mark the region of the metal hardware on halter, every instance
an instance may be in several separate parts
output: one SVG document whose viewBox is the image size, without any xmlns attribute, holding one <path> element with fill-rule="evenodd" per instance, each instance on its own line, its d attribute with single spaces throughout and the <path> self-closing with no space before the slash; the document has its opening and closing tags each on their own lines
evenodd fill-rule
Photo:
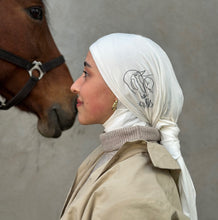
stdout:
<svg viewBox="0 0 218 220">
<path fill-rule="evenodd" d="M 34 70 L 37 70 L 39 74 L 38 79 L 39 80 L 43 77 L 45 73 L 43 72 L 41 68 L 42 64 L 41 62 L 37 61 L 33 61 L 32 65 L 33 63 L 34 66 L 28 71 L 31 78 L 33 75 L 34 74 L 32 74 Z"/>
<path fill-rule="evenodd" d="M 13 53 L 6 51 L 0 48 L 0 59 L 1 59 L 7 62 L 11 63 L 24 69 L 29 73 L 30 77 L 28 81 L 20 91 L 12 98 L 6 102 L 1 102 L 0 100 L 0 110 L 7 110 L 13 106 L 17 105 L 23 101 L 29 94 L 35 86 L 40 79 L 48 72 L 53 69 L 61 65 L 65 62 L 64 57 L 61 55 L 47 62 L 42 64 L 41 62 L 37 61 L 33 61 L 32 63 L 27 60 L 23 59 L 23 58 L 13 54 Z M 38 77 L 33 74 L 34 69 L 35 70 L 39 73 Z"/>
<path fill-rule="evenodd" d="M 5 106 L 6 104 L 5 105 L 5 100 L 0 100 L 0 108 Z M 1 95 L 0 98 L 0 99 L 4 99 Z"/>
</svg>

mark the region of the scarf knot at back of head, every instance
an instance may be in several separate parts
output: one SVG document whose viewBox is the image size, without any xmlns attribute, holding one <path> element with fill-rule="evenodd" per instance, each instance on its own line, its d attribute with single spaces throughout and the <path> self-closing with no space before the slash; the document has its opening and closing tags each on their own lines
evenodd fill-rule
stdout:
<svg viewBox="0 0 218 220">
<path fill-rule="evenodd" d="M 184 214 L 188 216 L 192 220 L 197 220 L 197 216 L 195 200 L 195 190 L 190 176 L 183 159 L 180 150 L 180 146 L 178 138 L 179 129 L 177 125 L 177 121 L 182 109 L 183 103 L 183 93 L 177 80 L 171 63 L 168 57 L 161 47 L 151 40 L 139 35 L 115 33 L 106 36 L 98 40 L 90 46 L 90 51 L 97 66 L 99 71 L 106 83 L 118 99 L 130 112 L 147 125 L 158 128 L 161 133 L 161 143 L 179 164 L 181 168 L 181 173 L 179 181 L 180 196 Z"/>
</svg>

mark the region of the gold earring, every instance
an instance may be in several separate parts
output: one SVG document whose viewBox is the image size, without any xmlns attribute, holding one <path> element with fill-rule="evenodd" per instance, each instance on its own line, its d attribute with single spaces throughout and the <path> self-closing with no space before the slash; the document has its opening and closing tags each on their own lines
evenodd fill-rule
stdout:
<svg viewBox="0 0 218 220">
<path fill-rule="evenodd" d="M 112 110 L 115 111 L 117 108 L 118 100 L 115 100 L 112 106 Z"/>
</svg>

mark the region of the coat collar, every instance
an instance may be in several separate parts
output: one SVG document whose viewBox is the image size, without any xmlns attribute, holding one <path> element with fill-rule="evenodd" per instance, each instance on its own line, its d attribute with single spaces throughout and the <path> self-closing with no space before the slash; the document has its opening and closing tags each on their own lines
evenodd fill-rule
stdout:
<svg viewBox="0 0 218 220">
<path fill-rule="evenodd" d="M 153 142 L 147 142 L 143 140 L 133 142 L 126 142 L 117 152 L 110 161 L 92 173 L 92 169 L 93 170 L 98 159 L 102 156 L 104 152 L 102 146 L 97 147 L 87 158 L 81 165 L 78 171 L 76 178 L 72 187 L 65 202 L 65 204 L 62 212 L 62 216 L 67 206 L 74 198 L 76 194 L 82 186 L 87 180 L 91 174 L 97 180 L 108 170 L 116 164 L 133 156 L 139 153 L 148 153 L 149 156 L 154 167 L 161 169 L 169 169 L 176 182 L 177 182 L 178 177 L 180 170 L 178 163 L 174 160 L 165 148 L 157 143 Z"/>
<path fill-rule="evenodd" d="M 104 173 L 116 164 L 126 159 L 139 153 L 148 153 L 149 156 L 154 167 L 162 169 L 166 169 L 178 171 L 180 168 L 178 164 L 175 159 L 172 158 L 172 157 L 165 148 L 161 145 L 157 143 L 153 142 L 147 142 L 143 140 L 139 140 L 139 141 L 130 142 L 126 142 L 105 166 L 100 173 L 97 178 L 98 179 Z"/>
</svg>

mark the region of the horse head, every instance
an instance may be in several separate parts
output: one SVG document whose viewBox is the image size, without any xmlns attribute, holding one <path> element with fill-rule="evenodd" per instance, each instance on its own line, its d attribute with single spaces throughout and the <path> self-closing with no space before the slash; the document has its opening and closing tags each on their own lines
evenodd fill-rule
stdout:
<svg viewBox="0 0 218 220">
<path fill-rule="evenodd" d="M 48 63 L 60 56 L 60 52 L 56 46 L 49 29 L 46 18 L 46 10 L 42 0 L 12 0 L 8 1 L 4 0 L 0 0 L 0 18 L 1 22 L 0 29 L 0 48 L 13 54 L 31 63 L 40 61 L 42 63 Z M 41 134 L 47 137 L 59 137 L 63 130 L 70 128 L 73 124 L 76 116 L 75 103 L 75 95 L 70 92 L 70 87 L 73 82 L 73 80 L 66 65 L 62 62 L 61 62 L 45 74 L 42 79 L 38 80 L 35 86 L 25 99 L 15 105 L 21 110 L 33 113 L 38 117 L 38 129 Z M 0 59 L 0 95 L 9 100 L 13 98 L 26 84 L 30 77 L 27 70 L 13 63 Z M 31 73 L 37 77 L 39 73 L 35 68 Z"/>
</svg>

